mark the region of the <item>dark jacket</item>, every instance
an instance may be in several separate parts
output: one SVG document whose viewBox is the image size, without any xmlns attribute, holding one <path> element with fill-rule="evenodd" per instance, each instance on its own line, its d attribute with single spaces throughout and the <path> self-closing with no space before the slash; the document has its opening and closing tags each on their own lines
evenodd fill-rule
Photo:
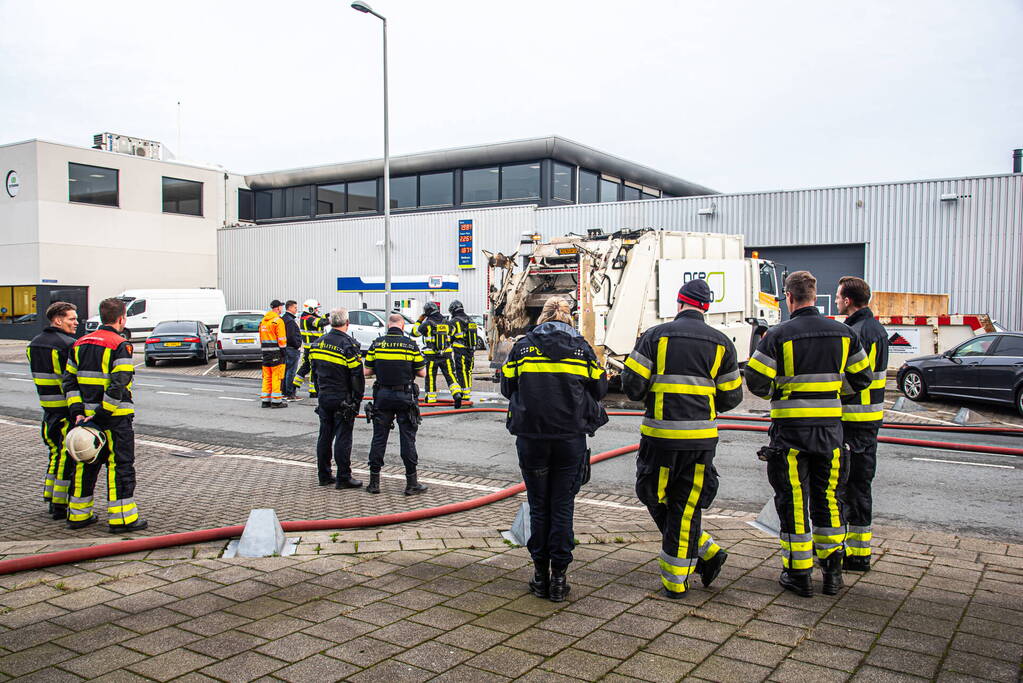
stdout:
<svg viewBox="0 0 1023 683">
<path fill-rule="evenodd" d="M 309 352 L 314 386 L 321 401 L 335 399 L 343 402 L 348 401 L 360 402 L 365 388 L 365 378 L 363 372 L 359 343 L 345 332 L 332 329 L 310 345 Z"/>
<path fill-rule="evenodd" d="M 706 450 L 714 448 L 718 439 L 717 414 L 733 409 L 741 403 L 743 395 L 735 348 L 728 337 L 706 324 L 702 312 L 688 310 L 679 313 L 674 321 L 658 325 L 649 330 L 639 339 L 622 375 L 623 389 L 631 400 L 645 400 L 646 410 L 640 430 L 643 438 L 658 447 L 673 450 Z"/>
<path fill-rule="evenodd" d="M 133 346 L 109 325 L 101 325 L 97 330 L 78 339 L 70 351 L 62 385 L 72 418 L 79 415 L 94 416 L 98 425 L 102 427 L 120 419 L 129 418 L 134 415 L 132 392 L 134 369 L 132 360 Z"/>
<path fill-rule="evenodd" d="M 451 315 L 450 320 L 452 328 L 452 346 L 453 350 L 474 352 L 477 347 L 478 339 L 478 333 L 477 324 L 463 311 L 458 311 Z"/>
<path fill-rule="evenodd" d="M 285 324 L 287 343 L 288 348 L 298 349 L 302 348 L 303 342 L 301 332 L 295 315 L 289 312 L 285 312 L 282 316 Z"/>
<path fill-rule="evenodd" d="M 532 438 L 565 439 L 593 433 L 609 419 L 598 401 L 607 393 L 607 375 L 598 363 L 594 351 L 582 336 L 570 326 L 559 322 L 548 322 L 538 326 L 515 343 L 502 370 L 501 393 L 510 400 L 506 425 L 511 434 Z"/>
<path fill-rule="evenodd" d="M 387 334 L 377 338 L 371 345 L 367 353 L 365 363 L 366 367 L 374 371 L 376 378 L 376 386 L 407 386 L 414 383 L 417 371 L 425 367 L 426 362 L 415 341 L 406 336 L 401 328 L 393 327 L 388 329 Z"/>
<path fill-rule="evenodd" d="M 310 344 L 317 339 L 328 329 L 327 321 L 326 317 L 317 316 L 307 311 L 301 314 L 299 321 L 300 333 L 305 344 Z"/>
<path fill-rule="evenodd" d="M 68 415 L 67 402 L 61 386 L 62 375 L 66 366 L 69 352 L 75 342 L 75 338 L 50 325 L 41 333 L 31 340 L 26 350 L 31 371 L 38 395 L 40 404 L 45 413 Z"/>
<path fill-rule="evenodd" d="M 451 322 L 438 311 L 414 325 L 411 331 L 411 337 L 421 337 L 423 341 L 422 353 L 429 358 L 440 358 L 449 357 L 452 351 L 453 332 L 454 328 Z"/>
<path fill-rule="evenodd" d="M 860 341 L 870 363 L 872 374 L 872 380 L 869 388 L 858 392 L 844 391 L 842 395 L 843 413 L 842 418 L 844 427 L 847 432 L 861 427 L 873 430 L 879 428 L 883 418 L 884 395 L 889 357 L 888 332 L 875 318 L 871 310 L 865 307 L 857 311 L 845 319 L 845 324 L 851 328 Z"/>
</svg>

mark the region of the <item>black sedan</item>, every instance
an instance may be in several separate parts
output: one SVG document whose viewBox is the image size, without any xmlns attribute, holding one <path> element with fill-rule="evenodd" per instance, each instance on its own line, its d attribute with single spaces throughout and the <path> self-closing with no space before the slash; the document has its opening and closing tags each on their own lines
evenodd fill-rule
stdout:
<svg viewBox="0 0 1023 683">
<path fill-rule="evenodd" d="M 192 359 L 204 364 L 216 355 L 215 337 L 205 324 L 199 321 L 165 321 L 157 324 L 150 336 L 146 340 L 144 353 L 146 366 L 151 367 L 156 365 L 158 360 Z"/>
<path fill-rule="evenodd" d="M 1006 332 L 982 335 L 969 340 L 939 355 L 925 356 L 907 361 L 898 371 L 897 382 L 900 389 L 910 400 L 924 400 L 930 395 L 970 399 L 1014 406 L 1023 415 L 1023 333 Z"/>
</svg>

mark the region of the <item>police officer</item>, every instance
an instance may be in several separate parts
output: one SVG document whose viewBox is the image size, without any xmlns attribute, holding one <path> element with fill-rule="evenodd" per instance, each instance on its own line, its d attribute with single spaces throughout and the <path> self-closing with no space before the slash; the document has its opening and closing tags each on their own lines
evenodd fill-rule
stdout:
<svg viewBox="0 0 1023 683">
<path fill-rule="evenodd" d="M 75 341 L 73 335 L 77 329 L 78 319 L 76 305 L 65 302 L 55 302 L 48 307 L 45 314 L 50 324 L 30 342 L 26 350 L 33 378 L 43 412 L 40 432 L 49 452 L 49 460 L 44 481 L 43 495 L 53 519 L 66 519 L 70 480 L 70 473 L 73 469 L 73 461 L 69 463 L 63 447 L 64 438 L 69 428 L 70 415 L 61 385 L 61 377 L 67 364 L 68 354 Z"/>
<path fill-rule="evenodd" d="M 97 458 L 89 463 L 76 462 L 67 516 L 69 529 L 80 529 L 95 523 L 97 518 L 93 511 L 93 492 L 102 465 L 107 465 L 108 510 L 108 531 L 118 534 L 145 529 L 149 524 L 140 517 L 133 495 L 136 483 L 134 448 L 132 385 L 134 374 L 132 345 L 121 336 L 126 322 L 126 306 L 124 300 L 109 298 L 99 304 L 100 325 L 97 330 L 78 339 L 70 351 L 62 385 L 74 424 L 87 423 L 103 432 L 106 440 Z"/>
<path fill-rule="evenodd" d="M 641 442 L 637 462 L 637 496 L 648 508 L 663 537 L 660 559 L 661 580 L 668 598 L 683 598 L 691 573 L 698 572 L 704 586 L 709 586 L 719 573 L 728 555 L 701 526 L 701 508 L 709 507 L 718 488 L 717 471 L 712 464 L 718 439 L 716 415 L 737 407 L 743 398 L 735 348 L 729 338 L 703 321 L 713 299 L 711 289 L 702 278 L 685 282 L 677 295 L 678 313 L 674 321 L 652 327 L 641 337 L 628 360 L 622 376 L 623 389 L 631 400 L 645 400 L 646 410 L 641 429 Z"/>
<path fill-rule="evenodd" d="M 403 494 L 407 496 L 426 492 L 427 487 L 419 483 L 417 477 L 418 458 L 415 441 L 419 420 L 417 400 L 418 392 L 415 377 L 426 377 L 426 362 L 416 343 L 403 333 L 404 319 L 400 314 L 394 313 L 389 316 L 387 334 L 377 338 L 371 345 L 367 353 L 364 372 L 366 377 L 375 376 L 372 409 L 367 405 L 367 415 L 373 422 L 373 434 L 369 456 L 370 482 L 366 489 L 368 493 L 380 494 L 380 475 L 389 433 L 396 419 L 398 424 L 401 458 L 405 466 L 407 484 Z"/>
<path fill-rule="evenodd" d="M 423 354 L 426 360 L 426 401 L 429 405 L 437 402 L 436 373 L 440 370 L 448 384 L 456 409 L 461 407 L 461 386 L 457 380 L 452 361 L 452 325 L 443 315 L 435 302 L 426 302 L 422 318 L 412 327 L 411 336 L 423 338 Z"/>
<path fill-rule="evenodd" d="M 878 432 L 883 419 L 883 405 L 889 355 L 887 331 L 875 318 L 869 306 L 871 291 L 869 286 L 862 278 L 847 276 L 839 280 L 835 301 L 839 313 L 847 316 L 844 322 L 851 328 L 860 341 L 870 363 L 873 380 L 868 389 L 855 393 L 842 393 L 844 442 L 848 450 L 849 474 L 844 496 L 847 528 L 843 566 L 845 570 L 868 571 L 870 566 L 872 507 L 872 481 L 875 476 Z"/>
<path fill-rule="evenodd" d="M 285 408 L 289 406 L 284 401 L 282 384 L 285 373 L 285 350 L 287 345 L 286 328 L 281 315 L 284 305 L 281 301 L 274 299 L 259 325 L 259 333 L 262 357 L 262 379 L 261 404 L 263 408 Z"/>
<path fill-rule="evenodd" d="M 530 508 L 530 535 L 527 545 L 536 570 L 528 588 L 535 596 L 562 602 L 570 591 L 566 575 L 574 547 L 573 518 L 575 497 L 584 481 L 588 466 L 586 437 L 608 421 L 607 415 L 598 402 L 607 392 L 607 378 L 591 347 L 572 325 L 570 306 L 564 298 L 553 296 L 546 301 L 535 328 L 515 343 L 502 370 L 501 392 L 509 401 L 506 427 L 516 438 L 516 448 Z"/>
<path fill-rule="evenodd" d="M 452 360 L 455 372 L 455 376 L 462 390 L 461 397 L 463 401 L 471 400 L 472 377 L 475 352 L 478 341 L 478 333 L 477 324 L 465 313 L 462 302 L 455 300 L 449 306 L 450 321 L 452 326 Z"/>
<path fill-rule="evenodd" d="M 333 483 L 337 489 L 362 487 L 362 482 L 352 478 L 351 465 L 352 436 L 355 418 L 365 389 L 365 381 L 358 342 L 348 335 L 349 319 L 347 309 L 339 308 L 331 311 L 329 317 L 331 329 L 311 344 L 309 351 L 313 381 L 319 391 L 316 412 L 321 422 L 317 445 L 318 485 L 325 486 Z M 332 476 L 331 465 L 332 453 L 337 469 L 337 477 Z"/>
<path fill-rule="evenodd" d="M 779 515 L 783 568 L 779 583 L 786 589 L 806 598 L 813 595 L 811 576 L 814 549 L 822 567 L 824 594 L 836 595 L 842 585 L 842 565 L 845 524 L 837 490 L 847 470 L 842 445 L 842 407 L 840 396 L 844 381 L 855 393 L 868 388 L 873 376 L 870 362 L 854 332 L 847 326 L 822 316 L 816 305 L 816 278 L 807 271 L 796 271 L 785 279 L 786 302 L 791 318 L 767 331 L 747 365 L 746 380 L 750 392 L 771 401 L 770 445 L 759 452 L 767 462 L 767 476 L 775 492 L 774 500 Z"/>
<path fill-rule="evenodd" d="M 299 321 L 299 328 L 305 348 L 303 352 L 302 362 L 293 381 L 294 391 L 298 389 L 309 375 L 311 368 L 309 356 L 309 346 L 323 334 L 328 325 L 328 319 L 320 314 L 320 303 L 314 299 L 307 299 L 303 304 L 304 309 Z M 309 386 L 309 397 L 314 399 L 317 395 L 317 389 L 314 382 L 310 381 Z"/>
</svg>

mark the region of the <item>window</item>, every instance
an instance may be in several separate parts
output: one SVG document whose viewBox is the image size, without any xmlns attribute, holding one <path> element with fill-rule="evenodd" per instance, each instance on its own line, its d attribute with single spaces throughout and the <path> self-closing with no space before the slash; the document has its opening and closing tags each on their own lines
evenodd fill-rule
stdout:
<svg viewBox="0 0 1023 683">
<path fill-rule="evenodd" d="M 956 349 L 953 355 L 956 357 L 981 356 L 986 356 L 993 343 L 997 338 L 993 336 L 986 336 L 971 341 L 964 344 Z"/>
<path fill-rule="evenodd" d="M 312 215 L 312 186 L 299 186 L 295 187 L 284 188 L 282 192 L 283 206 L 279 209 L 275 205 L 274 218 L 279 217 L 283 218 L 292 217 L 306 217 Z"/>
<path fill-rule="evenodd" d="M 499 200 L 499 168 L 490 168 L 463 170 L 462 175 L 463 180 L 462 195 L 462 203 L 469 203 L 495 201 Z"/>
<path fill-rule="evenodd" d="M 198 331 L 197 323 L 190 321 L 170 321 L 159 323 L 153 331 L 154 336 L 162 334 L 196 334 Z"/>
<path fill-rule="evenodd" d="M 417 204 L 417 176 L 407 176 L 409 177 L 390 178 L 390 209 L 416 208 Z"/>
<path fill-rule="evenodd" d="M 344 183 L 336 183 L 338 184 L 322 185 L 318 186 L 317 191 L 317 215 L 340 214 L 345 212 L 345 202 L 346 192 Z"/>
<path fill-rule="evenodd" d="M 203 183 L 194 181 L 167 177 L 162 177 L 163 201 L 163 212 L 196 216 L 202 216 L 202 205 Z"/>
<path fill-rule="evenodd" d="M 573 190 L 572 175 L 573 167 L 555 162 L 552 165 L 552 180 L 551 195 L 552 199 L 558 199 L 568 201 L 573 201 Z"/>
<path fill-rule="evenodd" d="M 270 191 L 259 191 L 255 193 L 255 216 L 257 220 L 269 219 L 272 218 L 272 199 Z"/>
<path fill-rule="evenodd" d="M 224 316 L 221 326 L 220 331 L 229 333 L 236 332 L 242 333 L 243 332 L 258 333 L 259 328 L 263 315 L 240 314 Z"/>
<path fill-rule="evenodd" d="M 641 194 L 641 198 L 645 200 L 648 199 L 655 199 L 660 197 L 658 196 L 660 195 L 647 193 L 648 192 L 644 191 Z"/>
<path fill-rule="evenodd" d="M 600 179 L 600 202 L 611 202 L 618 200 L 619 183 L 603 179 Z"/>
<path fill-rule="evenodd" d="M 132 316 L 141 314 L 146 311 L 146 299 L 136 299 L 131 301 L 126 310 L 126 316 Z"/>
<path fill-rule="evenodd" d="M 347 187 L 348 197 L 348 202 L 347 213 L 368 212 L 374 212 L 378 210 L 377 203 L 377 180 L 372 180 L 349 183 Z"/>
<path fill-rule="evenodd" d="M 79 203 L 119 207 L 119 170 L 75 163 L 69 163 L 69 201 Z"/>
<path fill-rule="evenodd" d="M 448 206 L 453 204 L 453 186 L 454 176 L 453 172 L 441 172 L 443 173 L 424 174 L 419 177 L 419 206 L 425 207 L 438 206 Z"/>
<path fill-rule="evenodd" d="M 256 216 L 255 207 L 255 194 L 250 190 L 238 189 L 238 219 L 246 221 L 254 221 Z"/>
<path fill-rule="evenodd" d="M 640 199 L 640 189 L 626 185 L 622 187 L 622 201 L 632 200 L 636 200 Z"/>
<path fill-rule="evenodd" d="M 350 320 L 353 325 L 370 326 L 377 319 L 368 313 L 362 310 L 356 310 L 354 311 L 350 311 Z"/>
<path fill-rule="evenodd" d="M 578 203 L 594 203 L 598 201 L 598 175 L 592 172 L 580 170 L 579 175 L 579 196 Z"/>
<path fill-rule="evenodd" d="M 771 295 L 777 295 L 775 272 L 774 265 L 766 262 L 760 262 L 760 288 L 761 292 Z"/>
<path fill-rule="evenodd" d="M 540 162 L 524 164 L 510 165 L 501 167 L 501 199 L 506 200 L 540 198 Z"/>
<path fill-rule="evenodd" d="M 1007 335 L 1002 337 L 997 347 L 994 355 L 1002 357 L 1008 356 L 1013 357 L 1023 357 L 1023 337 L 1017 336 Z"/>
</svg>

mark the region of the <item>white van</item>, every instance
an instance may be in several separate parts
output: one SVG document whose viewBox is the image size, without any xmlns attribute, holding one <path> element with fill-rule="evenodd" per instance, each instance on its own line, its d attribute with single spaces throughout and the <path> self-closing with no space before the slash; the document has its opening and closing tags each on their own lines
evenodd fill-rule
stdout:
<svg viewBox="0 0 1023 683">
<path fill-rule="evenodd" d="M 211 329 L 217 329 L 226 310 L 225 296 L 220 289 L 146 289 L 126 290 L 116 297 L 127 302 L 127 320 L 125 336 L 131 339 L 145 339 L 159 322 L 169 320 L 195 320 L 201 322 Z M 99 316 L 92 316 L 86 323 L 86 331 L 93 331 L 100 326 Z"/>
</svg>

